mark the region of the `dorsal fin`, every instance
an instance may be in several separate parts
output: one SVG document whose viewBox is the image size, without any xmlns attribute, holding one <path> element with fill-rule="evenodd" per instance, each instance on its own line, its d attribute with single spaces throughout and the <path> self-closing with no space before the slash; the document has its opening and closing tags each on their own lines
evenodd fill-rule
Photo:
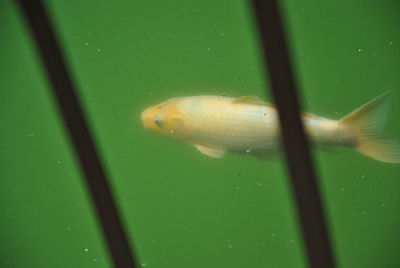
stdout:
<svg viewBox="0 0 400 268">
<path fill-rule="evenodd" d="M 247 104 L 258 105 L 270 107 L 274 107 L 273 105 L 265 102 L 260 99 L 256 96 L 243 96 L 232 100 L 233 103 L 238 103 Z"/>
<path fill-rule="evenodd" d="M 232 100 L 233 103 L 240 103 L 245 104 L 258 105 L 272 108 L 276 109 L 276 107 L 272 104 L 265 102 L 257 97 L 258 96 L 243 96 Z M 319 118 L 319 117 L 313 114 L 305 112 L 302 112 L 301 115 L 304 118 Z"/>
</svg>

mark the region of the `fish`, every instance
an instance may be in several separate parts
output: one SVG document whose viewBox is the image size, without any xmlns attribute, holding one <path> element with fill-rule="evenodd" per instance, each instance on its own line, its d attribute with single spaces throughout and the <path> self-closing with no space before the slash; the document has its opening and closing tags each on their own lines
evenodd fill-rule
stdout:
<svg viewBox="0 0 400 268">
<path fill-rule="evenodd" d="M 274 105 L 261 100 L 255 96 L 244 96 L 237 98 L 223 96 L 200 95 L 196 96 L 171 98 L 161 103 L 143 110 L 141 116 L 144 127 L 179 141 L 192 145 L 205 155 L 215 158 L 221 158 L 227 153 L 252 155 L 263 160 L 273 159 L 282 149 L 281 132 L 277 109 Z M 301 113 L 304 130 L 313 148 L 327 148 L 331 146 L 341 146 L 352 148 L 364 155 L 379 161 L 390 163 L 400 163 L 400 144 L 398 140 L 385 135 L 383 131 L 388 111 L 390 91 L 382 94 L 340 119 L 334 120 L 304 112 Z"/>
</svg>

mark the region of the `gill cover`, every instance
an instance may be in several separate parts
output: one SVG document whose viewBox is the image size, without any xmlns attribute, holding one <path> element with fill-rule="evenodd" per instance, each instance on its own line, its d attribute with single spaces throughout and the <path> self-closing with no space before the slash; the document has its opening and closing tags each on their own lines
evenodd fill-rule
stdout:
<svg viewBox="0 0 400 268">
<path fill-rule="evenodd" d="M 185 126 L 185 122 L 184 117 L 179 111 L 177 107 L 177 99 L 170 99 L 170 100 L 148 108 L 143 111 L 141 116 L 144 126 L 149 129 L 173 138 L 184 141 L 189 138 L 189 133 Z"/>
</svg>

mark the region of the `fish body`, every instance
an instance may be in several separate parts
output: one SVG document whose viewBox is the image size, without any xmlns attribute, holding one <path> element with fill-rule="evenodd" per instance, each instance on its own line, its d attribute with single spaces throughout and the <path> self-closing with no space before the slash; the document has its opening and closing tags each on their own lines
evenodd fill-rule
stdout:
<svg viewBox="0 0 400 268">
<path fill-rule="evenodd" d="M 232 98 L 220 96 L 194 96 L 188 97 L 173 98 L 144 110 L 141 117 L 145 127 L 186 143 L 194 145 L 199 151 L 211 157 L 220 158 L 226 153 L 249 154 L 264 159 L 268 159 L 281 149 L 281 137 L 277 110 L 274 106 L 262 101 L 256 97 L 248 96 L 237 98 Z M 371 129 L 381 128 L 382 113 L 386 113 L 387 93 L 375 99 L 354 112 L 340 120 L 333 120 L 307 113 L 301 114 L 305 130 L 313 146 L 344 146 L 358 148 L 363 140 L 362 132 L 368 130 L 371 137 Z M 387 162 L 400 162 L 400 156 L 398 143 L 392 141 L 391 144 L 384 143 L 378 152 L 369 153 L 368 149 L 359 151 L 376 159 Z M 382 140 L 382 134 L 378 140 Z M 375 152 L 377 148 L 372 148 Z"/>
</svg>

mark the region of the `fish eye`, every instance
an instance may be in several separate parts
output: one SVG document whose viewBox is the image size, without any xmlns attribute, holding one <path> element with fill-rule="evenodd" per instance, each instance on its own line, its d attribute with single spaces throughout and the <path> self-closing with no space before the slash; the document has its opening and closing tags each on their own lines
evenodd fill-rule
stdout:
<svg viewBox="0 0 400 268">
<path fill-rule="evenodd" d="M 161 126 L 162 124 L 162 118 L 161 120 L 160 116 L 155 116 L 154 121 L 154 122 L 157 126 Z"/>
</svg>

